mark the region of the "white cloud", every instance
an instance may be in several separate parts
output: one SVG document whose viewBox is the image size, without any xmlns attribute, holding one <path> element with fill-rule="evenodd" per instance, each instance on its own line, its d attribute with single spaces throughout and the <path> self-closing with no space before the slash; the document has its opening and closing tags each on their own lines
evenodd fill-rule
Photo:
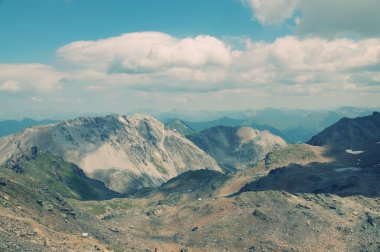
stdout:
<svg viewBox="0 0 380 252">
<path fill-rule="evenodd" d="M 234 84 L 236 88 L 243 87 L 258 88 L 264 85 L 268 92 L 274 92 L 278 91 L 288 95 L 315 95 L 325 93 L 338 92 L 342 91 L 347 92 L 354 92 L 361 90 L 372 82 L 376 80 L 376 73 L 367 70 L 380 64 L 380 39 L 366 39 L 357 41 L 345 39 L 326 40 L 318 38 L 312 38 L 302 39 L 292 36 L 288 36 L 277 39 L 273 43 L 253 42 L 248 43 L 246 50 L 239 53 L 234 59 L 229 69 L 229 82 Z"/>
<path fill-rule="evenodd" d="M 198 36 L 194 38 L 178 39 L 163 33 L 144 32 L 127 34 L 117 37 L 95 41 L 81 41 L 72 43 L 59 49 L 59 55 L 65 62 L 76 67 L 68 76 L 67 80 L 90 91 L 102 91 L 116 86 L 151 91 L 174 92 L 204 92 L 227 89 L 265 89 L 268 93 L 272 87 L 288 94 L 316 95 L 325 92 L 331 93 L 341 91 L 353 92 L 377 80 L 376 72 L 368 70 L 380 63 L 380 39 L 364 39 L 360 40 L 338 39 L 330 40 L 318 38 L 298 38 L 294 36 L 281 37 L 270 43 L 252 41 L 247 38 L 245 48 L 240 47 L 235 50 L 225 42 L 209 36 Z"/>
<path fill-rule="evenodd" d="M 248 49 L 239 60 L 243 60 L 238 64 L 247 65 L 245 61 L 250 60 L 249 68 L 253 65 L 261 66 L 264 64 L 269 64 L 277 70 L 312 71 L 338 71 L 368 66 L 378 63 L 380 60 L 380 39 L 368 39 L 356 41 L 347 39 L 326 40 L 318 38 L 310 38 L 302 39 L 292 36 L 287 36 L 278 39 L 271 43 L 253 42 L 248 45 Z"/>
<path fill-rule="evenodd" d="M 20 85 L 17 81 L 11 80 L 6 80 L 6 82 L 5 80 L 1 86 L 0 85 L 0 90 L 2 91 L 13 92 L 17 92 L 21 89 Z"/>
<path fill-rule="evenodd" d="M 375 37 L 380 35 L 380 30 L 378 27 L 380 23 L 380 1 L 376 0 L 290 0 L 241 0 L 243 4 L 249 7 L 252 11 L 254 17 L 261 23 L 265 25 L 281 24 L 286 20 L 294 17 L 295 30 L 298 35 L 311 35 L 329 38 L 340 37 Z"/>
<path fill-rule="evenodd" d="M 231 53 L 229 47 L 219 40 L 210 36 L 202 35 L 192 38 L 187 38 L 179 39 L 163 33 L 157 32 L 141 32 L 139 33 L 130 33 L 115 37 L 93 41 L 78 41 L 63 47 L 58 50 L 58 54 L 64 61 L 73 63 L 83 67 L 90 67 L 99 70 L 114 73 L 147 73 L 160 71 L 174 67 L 181 68 L 226 67 L 231 63 Z"/>
<path fill-rule="evenodd" d="M 11 92 L 15 93 L 16 92 L 28 91 L 47 92 L 52 90 L 58 87 L 60 81 L 64 76 L 64 74 L 55 70 L 55 69 L 49 66 L 40 64 L 0 64 L 0 91 Z"/>
<path fill-rule="evenodd" d="M 253 16 L 260 21 L 263 25 L 280 24 L 285 20 L 292 17 L 294 12 L 299 4 L 300 0 L 241 0 L 244 4 L 250 7 L 253 12 Z"/>
<path fill-rule="evenodd" d="M 58 88 L 63 77 L 65 84 L 62 94 L 69 94 L 72 103 L 83 101 L 83 107 L 94 97 L 99 97 L 104 94 L 115 95 L 121 92 L 144 92 L 150 98 L 155 93 L 161 97 L 175 96 L 188 102 L 194 97 L 206 97 L 211 93 L 216 94 L 215 99 L 222 96 L 226 98 L 230 94 L 236 98 L 240 95 L 249 101 L 249 94 L 262 97 L 279 97 L 322 97 L 342 95 L 346 96 L 351 95 L 376 96 L 380 91 L 379 83 L 380 77 L 380 39 L 368 39 L 354 40 L 344 39 L 298 38 L 294 36 L 281 37 L 272 42 L 262 42 L 246 40 L 245 47 L 240 43 L 238 48 L 233 50 L 233 46 L 216 38 L 205 36 L 199 36 L 192 38 L 179 39 L 162 33 L 151 33 L 125 34 L 119 37 L 93 41 L 81 41 L 72 43 L 60 49 L 59 54 L 63 60 L 63 65 L 67 70 L 64 74 L 50 66 L 35 64 L 0 64 L 0 92 L 17 92 L 30 91 L 37 92 L 50 91 Z M 41 96 L 46 103 L 49 97 L 36 94 L 32 101 L 38 101 Z M 180 103 L 174 97 L 172 103 Z M 149 36 L 154 36 L 150 43 Z M 182 94 L 193 94 L 186 97 Z M 142 36 L 141 42 L 137 36 Z"/>
</svg>

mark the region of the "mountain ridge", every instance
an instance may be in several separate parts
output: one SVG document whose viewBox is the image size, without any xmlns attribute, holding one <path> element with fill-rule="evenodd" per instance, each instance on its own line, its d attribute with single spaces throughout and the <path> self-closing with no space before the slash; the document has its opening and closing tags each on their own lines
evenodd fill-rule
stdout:
<svg viewBox="0 0 380 252">
<path fill-rule="evenodd" d="M 15 152 L 36 146 L 43 151 L 47 150 L 58 156 L 62 156 L 64 160 L 71 162 L 79 166 L 89 177 L 102 181 L 111 189 L 123 193 L 144 187 L 156 186 L 181 173 L 190 169 L 210 169 L 221 170 L 216 162 L 203 151 L 180 134 L 164 128 L 163 124 L 151 116 L 138 114 L 131 116 L 112 115 L 101 117 L 83 117 L 61 122 L 56 124 L 25 129 L 21 132 L 0 139 L 0 153 L 2 157 L 1 164 Z"/>
</svg>

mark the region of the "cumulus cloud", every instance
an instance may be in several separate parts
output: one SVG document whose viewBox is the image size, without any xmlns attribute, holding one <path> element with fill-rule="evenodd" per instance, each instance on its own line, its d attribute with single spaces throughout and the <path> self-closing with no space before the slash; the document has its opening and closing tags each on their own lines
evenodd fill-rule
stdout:
<svg viewBox="0 0 380 252">
<path fill-rule="evenodd" d="M 88 90 L 102 90 L 102 84 L 128 86 L 135 89 L 152 90 L 156 91 L 158 87 L 162 90 L 181 90 L 208 89 L 210 85 L 223 81 L 226 77 L 226 72 L 233 59 L 233 51 L 226 43 L 212 36 L 200 35 L 193 37 L 177 38 L 161 32 L 141 32 L 124 34 L 120 36 L 93 41 L 77 41 L 58 49 L 58 56 L 65 63 L 75 67 L 76 71 L 70 75 L 70 79 L 77 82 L 91 82 Z"/>
<path fill-rule="evenodd" d="M 378 75 L 380 62 L 380 39 L 363 39 L 359 40 L 341 39 L 328 40 L 316 37 L 301 38 L 293 36 L 287 36 L 279 38 L 272 42 L 259 42 L 246 39 L 245 47 L 233 48 L 233 46 L 216 38 L 207 36 L 199 36 L 192 38 L 176 38 L 163 33 L 144 32 L 125 34 L 121 36 L 94 41 L 82 41 L 74 42 L 59 49 L 58 53 L 63 61 L 76 68 L 66 77 L 73 83 L 84 86 L 86 90 L 97 91 L 102 90 L 115 86 L 122 86 L 147 91 L 178 92 L 205 92 L 229 89 L 260 89 L 269 92 L 271 88 L 288 94 L 305 95 L 314 95 L 326 92 L 330 93 L 339 91 L 354 92 L 375 83 L 379 79 Z M 13 88 L 17 89 L 17 85 L 9 85 L 9 89 Z"/>
<path fill-rule="evenodd" d="M 342 37 L 375 37 L 380 35 L 380 29 L 377 28 L 380 21 L 380 1 L 376 0 L 317 0 L 258 0 L 240 0 L 251 9 L 254 17 L 262 24 L 267 25 L 279 24 L 290 18 L 294 18 L 295 30 L 298 35 L 313 35 L 327 38 Z"/>
<path fill-rule="evenodd" d="M 64 77 L 64 74 L 47 65 L 37 64 L 0 64 L 0 91 L 7 92 L 18 93 L 16 92 L 28 91 L 47 92 L 57 88 L 59 85 L 60 80 Z"/>
<path fill-rule="evenodd" d="M 277 39 L 273 43 L 251 42 L 248 44 L 247 51 L 243 53 L 238 61 L 240 65 L 244 65 L 251 67 L 254 65 L 261 66 L 270 64 L 275 70 L 298 71 L 323 71 L 327 72 L 347 70 L 352 68 L 356 68 L 370 66 L 379 62 L 380 58 L 380 39 L 366 39 L 357 41 L 348 39 L 342 39 L 328 40 L 317 38 L 310 38 L 302 39 L 292 36 L 287 36 Z M 248 65 L 246 61 L 251 62 Z"/>
<path fill-rule="evenodd" d="M 106 70 L 111 73 L 150 73 L 172 68 L 191 68 L 214 67 L 225 67 L 229 65 L 231 61 L 231 55 L 230 48 L 220 40 L 210 36 L 202 35 L 192 38 L 190 37 L 181 39 L 159 32 L 141 32 L 139 33 L 130 33 L 115 37 L 93 41 L 78 41 L 63 47 L 58 50 L 58 54 L 64 61 L 73 63 L 81 66 L 92 67 L 99 70 Z"/>
<path fill-rule="evenodd" d="M 282 23 L 285 20 L 292 17 L 294 12 L 299 4 L 300 0 L 246 0 L 242 0 L 243 3 L 250 8 L 253 12 L 253 16 L 263 24 L 265 25 L 276 24 Z"/>
<path fill-rule="evenodd" d="M 235 59 L 230 71 L 232 73 L 229 77 L 233 83 L 240 83 L 245 86 L 250 85 L 269 85 L 272 89 L 274 85 L 287 87 L 280 92 L 292 92 L 295 94 L 314 94 L 326 92 L 340 91 L 353 91 L 360 87 L 368 86 L 371 80 L 375 80 L 377 75 L 372 72 L 365 69 L 371 69 L 380 63 L 380 39 L 366 39 L 358 41 L 344 39 L 326 40 L 318 38 L 312 38 L 302 39 L 292 36 L 288 36 L 277 39 L 273 43 L 253 42 L 248 43 L 246 49 Z M 361 72 L 356 70 L 361 68 Z"/>
<path fill-rule="evenodd" d="M 106 92 L 123 88 L 145 92 L 178 93 L 184 92 L 195 93 L 217 92 L 223 90 L 254 90 L 259 95 L 311 96 L 336 94 L 340 92 L 351 93 L 373 93 L 380 92 L 380 39 L 363 39 L 359 40 L 341 39 L 330 40 L 314 37 L 301 38 L 293 36 L 281 37 L 272 42 L 262 42 L 245 39 L 245 46 L 236 47 L 216 38 L 208 36 L 197 36 L 193 38 L 176 38 L 163 33 L 145 32 L 127 34 L 117 37 L 93 41 L 76 41 L 57 50 L 67 71 L 63 73 L 49 66 L 37 64 L 0 64 L 0 92 L 21 92 L 26 90 L 38 92 L 55 90 L 64 79 L 65 87 L 71 91 L 81 89 L 85 92 Z"/>
</svg>

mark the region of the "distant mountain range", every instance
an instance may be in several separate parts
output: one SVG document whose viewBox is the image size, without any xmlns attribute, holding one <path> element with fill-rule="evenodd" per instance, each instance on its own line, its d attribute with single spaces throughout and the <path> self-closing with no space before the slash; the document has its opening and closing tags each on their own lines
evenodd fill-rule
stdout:
<svg viewBox="0 0 380 252">
<path fill-rule="evenodd" d="M 230 111 L 210 112 L 211 111 L 185 112 L 178 112 L 162 113 L 151 110 L 148 111 L 149 114 L 162 121 L 168 129 L 174 129 L 184 135 L 191 135 L 205 129 L 217 126 L 226 126 L 233 127 L 244 126 L 251 127 L 258 130 L 266 130 L 285 139 L 288 143 L 303 143 L 309 140 L 313 136 L 344 117 L 352 118 L 371 114 L 376 109 L 349 107 L 343 107 L 335 110 L 318 110 L 276 109 L 270 108 L 258 110 Z M 27 118 L 20 121 L 10 120 L 0 121 L 0 137 L 17 132 L 28 127 L 40 125 L 44 125 L 58 122 L 53 120 L 43 120 L 39 121 Z"/>
<path fill-rule="evenodd" d="M 163 118 L 162 120 L 167 124 L 171 124 L 171 128 L 175 128 L 174 120 L 178 123 L 180 122 L 190 128 L 190 129 L 198 132 L 205 129 L 217 126 L 227 126 L 232 127 L 245 126 L 254 128 L 260 130 L 266 130 L 285 139 L 288 143 L 303 143 L 307 141 L 313 136 L 334 123 L 343 117 L 353 118 L 370 114 L 373 110 L 363 108 L 345 107 L 336 110 L 326 111 L 289 110 L 271 109 L 258 110 L 258 111 L 229 113 L 229 117 L 225 116 L 209 121 L 204 120 L 200 121 L 191 121 L 178 118 Z M 188 131 L 183 133 L 186 135 Z"/>
<path fill-rule="evenodd" d="M 91 117 L 74 119 L 58 123 L 50 120 L 38 121 L 27 119 L 20 121 L 3 121 L 0 125 L 16 125 L 13 130 L 28 125 L 28 127 L 17 133 L 0 139 L 0 163 L 4 163 L 9 159 L 35 146 L 43 152 L 48 152 L 78 166 L 90 178 L 100 180 L 109 188 L 120 193 L 129 193 L 144 187 L 155 187 L 186 171 L 206 168 L 218 171 L 232 171 L 252 167 L 265 158 L 267 154 L 287 146 L 286 139 L 293 139 L 291 133 L 303 138 L 309 137 L 311 145 L 326 146 L 331 154 L 351 164 L 375 165 L 380 161 L 373 157 L 380 147 L 378 142 L 380 138 L 379 127 L 379 113 L 375 112 L 370 116 L 351 119 L 345 117 L 340 120 L 336 118 L 342 114 L 349 116 L 364 113 L 365 110 L 345 108 L 335 112 L 311 113 L 269 109 L 257 112 L 253 118 L 235 119 L 224 117 L 216 120 L 203 122 L 194 122 L 175 119 L 168 120 L 165 125 L 149 115 Z M 312 136 L 317 129 L 336 120 L 339 121 L 313 137 Z M 50 124 L 54 124 L 30 127 L 34 124 Z M 295 126 L 297 122 L 301 123 L 296 128 L 288 128 Z M 271 124 L 281 129 L 274 128 Z"/>
</svg>

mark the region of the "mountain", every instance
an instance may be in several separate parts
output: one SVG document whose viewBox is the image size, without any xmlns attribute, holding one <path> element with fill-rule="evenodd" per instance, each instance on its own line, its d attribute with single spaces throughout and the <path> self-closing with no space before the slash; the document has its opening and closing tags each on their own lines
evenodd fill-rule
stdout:
<svg viewBox="0 0 380 252">
<path fill-rule="evenodd" d="M 165 123 L 165 127 L 168 129 L 170 129 L 178 132 L 185 136 L 195 134 L 196 132 L 194 129 L 189 126 L 184 122 L 178 119 L 172 119 Z"/>
<path fill-rule="evenodd" d="M 12 120 L 8 120 L 0 121 L 0 137 L 15 133 L 29 127 L 40 125 L 44 125 L 56 123 L 58 121 L 50 120 L 44 120 L 38 121 L 33 119 L 27 118 L 25 118 L 20 121 Z"/>
<path fill-rule="evenodd" d="M 288 166 L 273 170 L 266 176 L 250 183 L 246 184 L 239 192 L 254 191 L 282 190 L 292 194 L 299 193 L 313 193 L 318 194 L 322 193 L 329 194 L 327 193 L 343 196 L 360 195 L 370 197 L 378 197 L 380 194 L 380 184 L 378 183 L 380 178 L 380 169 L 348 167 L 338 167 L 316 165 L 304 166 L 297 164 L 290 164 Z"/>
<path fill-rule="evenodd" d="M 233 127 L 240 126 L 242 122 L 241 120 L 229 118 L 230 117 L 223 117 L 218 119 L 210 121 L 195 122 L 189 121 L 184 121 L 184 123 L 193 129 L 197 131 L 200 131 L 205 129 L 214 127 L 219 126 L 224 126 Z"/>
<path fill-rule="evenodd" d="M 102 182 L 88 178 L 80 168 L 73 164 L 65 162 L 60 158 L 50 154 L 51 153 L 40 153 L 36 146 L 20 154 L 12 156 L 0 169 L 1 173 L 19 184 L 27 184 L 33 187 L 39 186 L 51 189 L 67 198 L 86 200 L 100 200 L 109 199 L 122 196 L 118 193 L 114 192 L 106 187 Z"/>
<path fill-rule="evenodd" d="M 174 121 L 182 122 L 178 125 L 173 124 L 171 127 L 181 131 L 184 123 L 188 127 L 198 132 L 205 129 L 220 126 L 238 127 L 243 126 L 251 127 L 260 130 L 266 130 L 285 139 L 289 143 L 304 143 L 327 127 L 335 123 L 343 117 L 353 118 L 370 114 L 373 110 L 365 108 L 345 107 L 332 110 L 322 110 L 278 109 L 270 108 L 259 110 L 238 111 L 232 112 L 227 111 L 216 113 L 211 113 L 208 118 L 213 118 L 217 117 L 219 119 L 207 120 L 207 117 L 200 119 L 191 121 L 189 118 L 182 114 L 170 114 L 171 119 L 162 114 L 158 116 L 166 123 L 170 123 Z"/>
<path fill-rule="evenodd" d="M 380 164 L 380 156 L 377 154 L 380 153 L 380 112 L 373 112 L 373 114 L 369 116 L 360 117 L 352 119 L 348 118 L 343 118 L 336 123 L 332 125 L 313 137 L 308 142 L 309 144 L 317 146 L 324 146 L 328 149 L 329 153 L 341 159 L 345 159 L 349 161 L 354 162 L 358 165 L 363 166 L 368 166 Z"/>
<path fill-rule="evenodd" d="M 41 152 L 48 151 L 56 156 L 62 157 L 65 161 L 73 163 L 82 169 L 88 177 L 102 181 L 108 188 L 121 193 L 129 193 L 144 187 L 157 186 L 183 172 L 190 170 L 204 169 L 206 168 L 221 171 L 217 163 L 208 155 L 187 139 L 180 134 L 169 129 L 165 129 L 163 124 L 150 116 L 144 115 L 125 116 L 115 115 L 110 116 L 81 118 L 62 122 L 54 125 L 40 126 L 26 129 L 16 134 L 0 139 L 0 163 L 4 163 L 13 155 L 37 145 Z"/>
<path fill-rule="evenodd" d="M 191 140 L 202 149 L 213 157 L 221 166 L 227 170 L 231 170 L 242 169 L 254 166 L 259 161 L 265 158 L 266 154 L 276 149 L 287 146 L 286 142 L 281 138 L 272 134 L 268 131 L 259 131 L 249 127 L 234 127 L 219 126 L 211 128 L 202 131 L 196 135 L 189 136 L 190 141 Z"/>
<path fill-rule="evenodd" d="M 178 132 L 165 129 L 163 124 L 148 116 L 112 116 L 93 118 L 81 118 L 53 125 L 32 128 L 0 140 L 0 156 L 8 154 L 0 169 L 0 251 L 272 251 L 379 251 L 380 223 L 379 194 L 380 169 L 375 165 L 347 163 L 347 157 L 363 158 L 366 154 L 378 157 L 378 151 L 371 152 L 363 148 L 376 148 L 377 112 L 371 118 L 343 120 L 342 128 L 350 128 L 348 136 L 345 130 L 338 130 L 333 134 L 324 136 L 323 146 L 314 146 L 306 144 L 287 145 L 274 149 L 255 165 L 229 173 L 222 173 L 215 163 L 214 169 L 183 170 L 158 186 L 147 182 L 147 187 L 123 196 L 105 187 L 105 183 L 87 177 L 79 166 L 65 161 L 55 153 L 80 161 L 87 160 L 88 167 L 105 164 L 103 159 L 114 160 L 112 164 L 124 161 L 121 157 L 128 156 L 129 164 L 138 171 L 148 170 L 143 162 L 151 164 L 160 158 L 167 157 L 165 165 L 172 159 L 189 164 L 193 159 L 197 162 L 212 159 Z M 255 146 L 262 150 L 274 139 L 285 142 L 267 132 L 260 132 L 251 128 L 218 126 L 198 133 L 194 137 L 204 134 L 201 139 L 212 150 L 216 150 L 219 158 L 243 165 Z M 342 134 L 361 149 L 352 149 L 349 154 L 329 137 L 338 137 L 334 134 Z M 125 171 L 129 171 L 127 167 L 119 173 L 111 168 L 109 180 L 113 180 Z M 335 152 L 329 151 L 329 146 L 336 145 Z M 234 151 L 241 155 L 233 156 Z M 142 178 L 134 174 L 135 179 Z"/>
<path fill-rule="evenodd" d="M 380 113 L 375 111 L 372 115 L 368 116 L 351 119 L 347 118 L 343 118 L 336 123 L 327 128 L 320 133 L 310 139 L 309 144 L 320 146 L 329 145 L 331 148 L 344 149 L 350 148 L 353 149 L 361 148 L 364 144 L 364 146 L 369 143 L 377 143 L 380 139 Z"/>
</svg>

